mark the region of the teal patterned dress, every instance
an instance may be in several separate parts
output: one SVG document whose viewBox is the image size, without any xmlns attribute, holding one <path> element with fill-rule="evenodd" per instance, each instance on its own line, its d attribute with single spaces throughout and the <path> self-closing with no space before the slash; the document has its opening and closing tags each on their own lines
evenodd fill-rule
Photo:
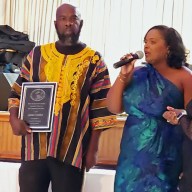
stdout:
<svg viewBox="0 0 192 192">
<path fill-rule="evenodd" d="M 115 192 L 176 192 L 180 173 L 182 168 L 182 149 L 183 133 L 181 127 L 172 125 L 166 122 L 162 115 L 168 105 L 178 108 L 183 108 L 183 93 L 172 83 L 157 72 L 150 64 L 145 64 L 147 65 L 135 71 L 132 83 L 125 89 L 123 98 L 124 104 L 124 108 L 127 114 L 129 114 L 126 121 L 121 142 L 121 148 L 115 178 Z"/>
</svg>

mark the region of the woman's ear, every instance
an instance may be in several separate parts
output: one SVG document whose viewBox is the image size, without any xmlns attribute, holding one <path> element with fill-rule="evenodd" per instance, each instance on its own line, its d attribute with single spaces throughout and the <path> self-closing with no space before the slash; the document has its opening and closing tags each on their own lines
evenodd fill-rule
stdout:
<svg viewBox="0 0 192 192">
<path fill-rule="evenodd" d="M 168 45 L 167 50 L 167 55 L 171 54 L 170 53 L 170 47 Z"/>
</svg>

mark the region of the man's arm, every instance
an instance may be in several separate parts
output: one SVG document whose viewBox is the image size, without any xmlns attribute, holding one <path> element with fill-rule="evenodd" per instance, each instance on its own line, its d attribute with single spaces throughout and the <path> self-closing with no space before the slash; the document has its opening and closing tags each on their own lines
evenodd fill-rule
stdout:
<svg viewBox="0 0 192 192">
<path fill-rule="evenodd" d="M 97 155 L 99 142 L 99 138 L 102 131 L 106 129 L 114 126 L 116 121 L 115 122 L 116 117 L 114 114 L 110 113 L 108 109 L 107 108 L 107 104 L 106 100 L 107 94 L 108 91 L 111 86 L 110 82 L 109 73 L 107 67 L 101 57 L 100 57 L 96 55 L 93 62 L 96 61 L 95 66 L 96 64 L 96 70 L 94 71 L 93 80 L 92 82 L 94 82 L 91 87 L 90 94 L 90 120 L 91 136 L 87 150 L 86 157 L 86 164 L 85 166 L 87 171 L 96 164 L 97 159 Z"/>
<path fill-rule="evenodd" d="M 181 125 L 185 134 L 192 140 L 192 121 L 189 117 L 188 119 L 188 116 L 184 116 L 180 118 L 179 122 Z"/>
<path fill-rule="evenodd" d="M 30 54 L 29 54 L 26 59 L 22 64 L 22 66 L 20 72 L 20 73 L 17 79 L 14 83 L 11 90 L 11 93 L 8 100 L 8 108 L 10 113 L 10 117 L 9 120 L 14 134 L 17 135 L 26 135 L 27 133 L 31 133 L 31 131 L 28 126 L 24 121 L 19 119 L 18 114 L 19 113 L 20 97 L 22 85 L 23 82 L 28 82 L 30 77 L 30 62 L 28 61 L 32 60 L 29 58 L 31 57 Z"/>
<path fill-rule="evenodd" d="M 190 113 L 189 110 L 191 111 L 192 109 L 188 107 L 191 106 L 192 100 L 188 103 L 188 104 L 186 108 L 188 110 L 180 109 L 176 109 L 172 107 L 168 106 L 167 109 L 169 111 L 164 112 L 163 115 L 163 116 L 167 121 L 168 122 L 174 125 L 180 124 L 181 125 L 184 132 L 191 140 L 192 138 L 192 119 L 190 114 L 187 113 Z"/>
<path fill-rule="evenodd" d="M 96 130 L 92 131 L 92 133 L 88 149 L 86 156 L 86 171 L 88 172 L 90 168 L 92 168 L 97 162 L 97 156 L 98 152 L 99 140 L 102 130 Z"/>
<path fill-rule="evenodd" d="M 30 133 L 31 133 L 31 129 L 29 127 L 24 121 L 19 119 L 18 117 L 18 113 L 19 109 L 18 107 L 13 107 L 9 109 L 10 114 L 10 118 L 9 119 L 12 129 L 14 135 L 21 136 L 22 134 L 22 136 L 27 134 Z"/>
</svg>

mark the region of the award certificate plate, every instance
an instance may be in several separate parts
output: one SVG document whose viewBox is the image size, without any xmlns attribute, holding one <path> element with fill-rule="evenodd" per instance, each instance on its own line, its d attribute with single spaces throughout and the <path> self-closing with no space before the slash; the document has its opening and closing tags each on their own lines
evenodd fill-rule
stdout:
<svg viewBox="0 0 192 192">
<path fill-rule="evenodd" d="M 23 120 L 28 124 L 32 131 L 33 132 L 51 132 L 52 130 L 53 119 L 54 109 L 55 100 L 57 87 L 57 83 L 55 82 L 26 82 L 22 84 L 22 86 L 20 103 L 19 112 L 19 118 Z"/>
</svg>

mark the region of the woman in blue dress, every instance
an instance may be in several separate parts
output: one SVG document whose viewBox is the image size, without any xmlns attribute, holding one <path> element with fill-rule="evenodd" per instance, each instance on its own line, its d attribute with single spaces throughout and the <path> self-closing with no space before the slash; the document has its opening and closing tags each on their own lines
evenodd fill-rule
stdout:
<svg viewBox="0 0 192 192">
<path fill-rule="evenodd" d="M 191 98 L 192 94 L 191 84 L 192 80 L 192 76 L 190 70 L 184 66 L 186 59 L 186 54 L 182 39 L 178 32 L 175 29 L 162 25 L 151 27 L 144 37 L 144 48 L 146 64 L 140 67 L 134 67 L 135 61 L 121 67 L 120 73 L 115 82 L 108 93 L 108 107 L 111 112 L 118 114 L 124 111 L 128 114 L 123 133 L 121 143 L 120 153 L 117 166 L 114 189 L 115 192 L 177 192 L 178 188 L 179 176 L 182 171 L 182 151 L 183 133 L 180 126 L 170 124 L 161 116 L 168 106 L 172 106 L 175 108 L 184 108 Z M 127 54 L 121 59 L 130 59 L 133 55 Z"/>
</svg>

